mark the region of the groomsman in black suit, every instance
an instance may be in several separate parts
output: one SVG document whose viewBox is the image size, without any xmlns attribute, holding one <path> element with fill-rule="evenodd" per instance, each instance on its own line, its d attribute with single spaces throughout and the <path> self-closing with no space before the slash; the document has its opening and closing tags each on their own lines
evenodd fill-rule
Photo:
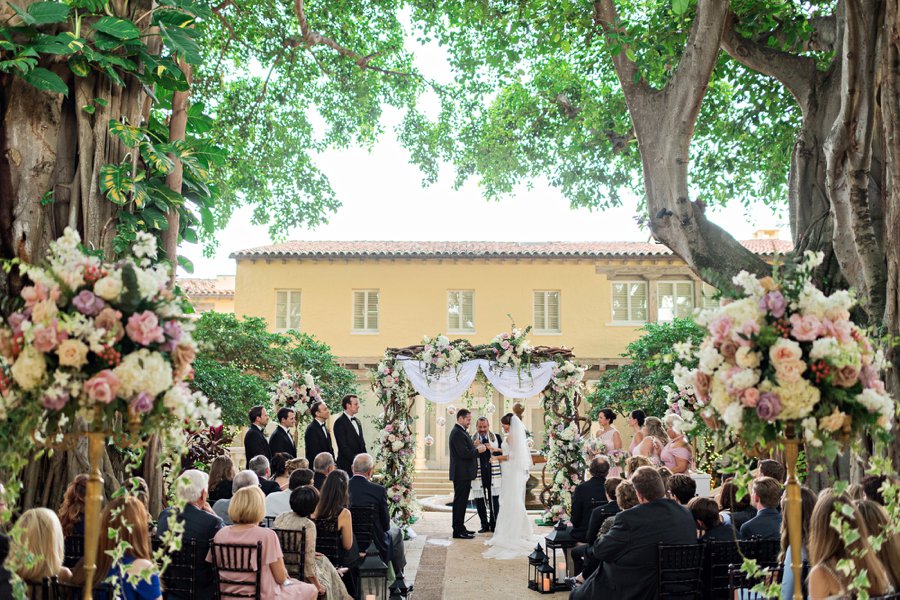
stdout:
<svg viewBox="0 0 900 600">
<path fill-rule="evenodd" d="M 322 452 L 326 452 L 334 457 L 334 450 L 332 442 L 332 437 L 327 424 L 327 420 L 330 416 L 330 412 L 328 407 L 325 402 L 317 401 L 311 406 L 311 412 L 314 418 L 307 428 L 304 435 L 305 449 L 305 455 L 310 464 L 313 464 L 317 455 Z"/>
<path fill-rule="evenodd" d="M 354 395 L 346 395 L 342 400 L 343 414 L 336 419 L 333 428 L 338 451 L 337 462 L 337 468 L 350 473 L 355 456 L 367 453 L 361 422 L 355 416 L 359 410 L 359 398 Z"/>
<path fill-rule="evenodd" d="M 480 443 L 476 446 L 468 433 L 472 418 L 470 411 L 461 408 L 457 413 L 457 423 L 452 429 L 449 436 L 450 459 L 449 478 L 453 483 L 454 493 L 452 509 L 452 537 L 459 539 L 470 539 L 474 538 L 474 532 L 465 529 L 465 512 L 471 488 L 472 480 L 477 476 L 477 468 L 476 457 L 487 450 L 486 446 Z"/>
<path fill-rule="evenodd" d="M 249 411 L 248 416 L 250 424 L 244 438 L 245 453 L 247 464 L 253 458 L 260 455 L 264 456 L 268 459 L 271 459 L 271 452 L 264 433 L 264 428 L 268 424 L 269 418 L 265 408 L 261 406 L 253 406 Z"/>
<path fill-rule="evenodd" d="M 269 438 L 269 445 L 271 457 L 280 452 L 287 454 L 292 458 L 296 458 L 296 446 L 291 434 L 296 422 L 296 416 L 293 408 L 285 407 L 281 407 L 277 413 L 278 426 Z"/>
</svg>

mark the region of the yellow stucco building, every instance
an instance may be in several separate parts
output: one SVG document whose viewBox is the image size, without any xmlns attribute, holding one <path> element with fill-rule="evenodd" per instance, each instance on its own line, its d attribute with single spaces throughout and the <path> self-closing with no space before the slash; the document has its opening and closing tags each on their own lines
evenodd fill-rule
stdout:
<svg viewBox="0 0 900 600">
<path fill-rule="evenodd" d="M 690 315 L 695 307 L 702 306 L 711 290 L 662 244 L 634 242 L 548 243 L 457 242 L 292 242 L 242 250 L 231 255 L 237 262 L 233 312 L 265 318 L 274 330 L 297 329 L 315 336 L 330 345 L 343 364 L 358 373 L 361 389 L 368 389 L 367 371 L 378 362 L 387 348 L 419 344 L 423 336 L 444 333 L 452 338 L 465 338 L 476 344 L 488 342 L 495 334 L 511 329 L 511 317 L 519 327 L 533 325 L 529 340 L 535 345 L 571 347 L 581 363 L 589 365 L 588 379 L 595 379 L 600 371 L 623 363 L 620 355 L 644 323 Z M 420 443 L 426 434 L 442 441 L 447 431 L 435 412 L 418 403 Z M 443 468 L 447 462 L 445 442 L 420 447 L 419 467 Z M 743 242 L 750 250 L 765 256 L 789 250 L 791 243 L 774 239 L 756 239 Z M 528 399 L 525 420 L 541 443 L 540 412 L 537 399 Z M 496 406 L 491 418 L 496 428 L 510 403 L 499 397 L 479 400 L 481 410 L 489 402 Z M 377 406 L 364 398 L 364 414 L 375 414 Z"/>
<path fill-rule="evenodd" d="M 201 313 L 211 311 L 223 313 L 234 313 L 235 291 L 235 277 L 231 275 L 222 275 L 215 278 L 179 278 L 177 283 L 188 297 L 197 313 Z"/>
</svg>

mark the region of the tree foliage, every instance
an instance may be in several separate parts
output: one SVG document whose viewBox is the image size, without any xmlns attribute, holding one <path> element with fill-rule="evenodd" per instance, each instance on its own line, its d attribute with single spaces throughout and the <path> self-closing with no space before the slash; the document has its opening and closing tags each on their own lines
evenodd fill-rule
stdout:
<svg viewBox="0 0 900 600">
<path fill-rule="evenodd" d="M 237 426 L 246 426 L 248 409 L 256 404 L 272 408 L 269 385 L 284 373 L 302 374 L 307 371 L 312 372 L 325 400 L 333 410 L 338 410 L 343 395 L 358 392 L 354 375 L 338 364 L 329 347 L 312 336 L 294 331 L 269 333 L 264 319 L 253 317 L 238 318 L 231 314 L 208 312 L 199 317 L 194 335 L 200 348 L 194 367 L 194 385 L 222 408 L 223 424 Z"/>
</svg>

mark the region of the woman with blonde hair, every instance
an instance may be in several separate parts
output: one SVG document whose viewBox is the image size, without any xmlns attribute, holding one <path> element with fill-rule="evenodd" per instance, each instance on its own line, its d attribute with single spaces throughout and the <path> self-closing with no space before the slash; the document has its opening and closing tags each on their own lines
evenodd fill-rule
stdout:
<svg viewBox="0 0 900 600">
<path fill-rule="evenodd" d="M 208 501 L 211 506 L 221 499 L 230 499 L 232 495 L 232 483 L 236 473 L 236 468 L 231 458 L 227 455 L 215 457 L 210 466 L 208 489 Z"/>
<path fill-rule="evenodd" d="M 264 600 L 280 599 L 301 600 L 315 600 L 320 592 L 315 585 L 299 581 L 288 576 L 278 536 L 273 529 L 260 527 L 259 524 L 265 516 L 265 495 L 257 485 L 239 489 L 234 493 L 228 507 L 228 514 L 233 524 L 220 529 L 213 538 L 215 544 L 262 544 L 262 558 L 263 568 L 260 577 L 260 597 Z M 247 592 L 246 588 L 236 584 L 220 583 L 220 592 L 230 594 Z M 251 573 L 228 572 L 228 579 L 253 581 L 256 577 Z M 213 563 L 212 548 L 206 560 Z"/>
<path fill-rule="evenodd" d="M 660 458 L 665 465 L 673 474 L 682 473 L 687 473 L 692 466 L 692 451 L 684 435 L 680 430 L 684 422 L 681 416 L 673 413 L 668 413 L 664 418 L 664 423 L 666 428 L 666 432 L 670 440 L 664 447 L 660 454 Z"/>
<path fill-rule="evenodd" d="M 88 478 L 88 474 L 78 474 L 70 483 L 66 488 L 61 506 L 58 512 L 58 516 L 61 524 L 64 536 L 67 537 L 74 535 L 84 535 L 84 511 Z"/>
<path fill-rule="evenodd" d="M 868 591 L 871 596 L 885 595 L 891 589 L 884 566 L 868 542 L 868 531 L 860 513 L 847 494 L 836 496 L 832 491 L 820 495 L 811 517 L 810 528 L 809 556 L 812 567 L 808 580 L 809 596 L 811 600 L 824 600 L 848 597 L 852 594 L 850 586 L 857 574 L 866 572 L 869 584 Z M 830 523 L 834 518 L 849 529 L 858 533 L 860 537 L 848 545 L 844 540 L 841 532 Z M 846 576 L 838 567 L 838 563 L 848 561 L 852 565 L 851 574 Z"/>
<path fill-rule="evenodd" d="M 651 464 L 657 466 L 661 464 L 661 454 L 664 447 L 669 443 L 669 439 L 662 422 L 658 417 L 646 417 L 642 430 L 644 434 L 644 438 L 640 445 L 635 449 L 635 455 L 645 456 L 651 460 Z"/>
<path fill-rule="evenodd" d="M 626 466 L 627 476 L 630 477 L 636 470 L 642 466 L 652 466 L 650 459 L 645 456 L 637 455 L 629 457 L 626 461 Z"/>
<path fill-rule="evenodd" d="M 14 570 L 22 579 L 28 582 L 38 582 L 47 577 L 57 576 L 63 581 L 67 581 L 72 577 L 69 569 L 63 566 L 64 548 L 64 540 L 62 528 L 58 517 L 54 512 L 46 508 L 33 508 L 22 514 L 17 523 L 16 527 L 20 529 L 19 545 L 21 549 L 33 556 L 32 564 L 17 565 Z"/>
<path fill-rule="evenodd" d="M 97 581 L 112 580 L 113 586 L 121 586 L 122 593 L 127 600 L 158 600 L 162 598 L 159 575 L 151 553 L 148 513 L 145 505 L 138 497 L 125 495 L 114 499 L 104 509 L 101 515 L 100 531 L 104 533 L 99 539 L 96 567 Z M 127 545 L 121 561 L 114 563 L 111 555 L 123 541 Z M 114 538 L 104 534 L 113 529 L 117 534 Z M 144 573 L 149 573 L 149 578 L 143 578 Z"/>
<path fill-rule="evenodd" d="M 886 569 L 889 580 L 895 591 L 900 589 L 900 533 L 896 533 L 884 539 L 877 553 L 879 558 Z M 884 536 L 889 523 L 889 516 L 884 507 L 871 500 L 862 500 L 856 504 L 870 536 Z"/>
</svg>

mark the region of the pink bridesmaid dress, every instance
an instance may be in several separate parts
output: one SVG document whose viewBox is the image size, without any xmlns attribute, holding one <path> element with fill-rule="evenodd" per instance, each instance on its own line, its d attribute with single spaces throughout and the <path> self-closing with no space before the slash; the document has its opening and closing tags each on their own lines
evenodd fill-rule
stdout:
<svg viewBox="0 0 900 600">
<path fill-rule="evenodd" d="M 614 438 L 617 431 L 614 427 L 599 435 L 599 438 L 605 446 L 607 456 L 609 456 L 614 448 Z M 607 477 L 621 477 L 621 471 L 618 466 L 611 464 Z"/>
<path fill-rule="evenodd" d="M 681 446 L 676 446 L 676 444 L 684 440 L 684 436 L 678 436 L 668 443 L 662 450 L 660 457 L 664 465 L 672 471 L 676 465 L 676 458 L 688 461 L 688 470 L 692 469 L 692 456 L 691 452 L 688 448 Z"/>
</svg>

